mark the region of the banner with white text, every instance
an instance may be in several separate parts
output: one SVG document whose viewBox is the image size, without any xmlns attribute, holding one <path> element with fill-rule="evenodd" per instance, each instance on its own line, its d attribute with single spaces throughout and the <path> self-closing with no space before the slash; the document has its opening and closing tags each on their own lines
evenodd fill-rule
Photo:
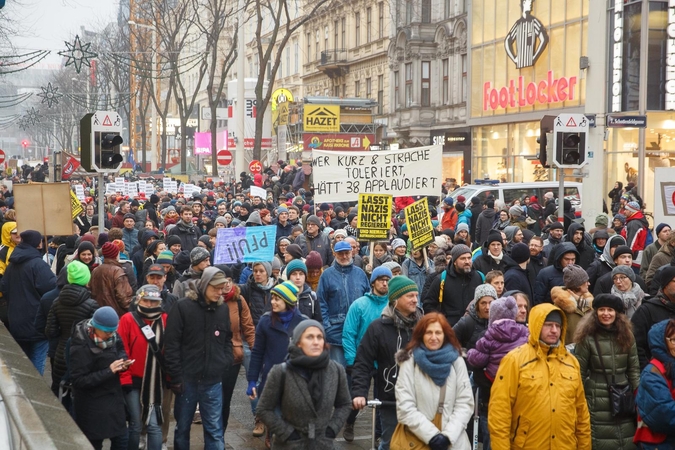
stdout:
<svg viewBox="0 0 675 450">
<path fill-rule="evenodd" d="M 418 195 L 435 196 L 440 195 L 442 180 L 442 146 L 438 145 L 390 151 L 373 151 L 347 152 L 312 150 L 313 177 L 315 192 L 314 203 L 358 201 L 359 193 L 382 194 L 391 194 L 395 196 L 414 196 Z"/>
</svg>

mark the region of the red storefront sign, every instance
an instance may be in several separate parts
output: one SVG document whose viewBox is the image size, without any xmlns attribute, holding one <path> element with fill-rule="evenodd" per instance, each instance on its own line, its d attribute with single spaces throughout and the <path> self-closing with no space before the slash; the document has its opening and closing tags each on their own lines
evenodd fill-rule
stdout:
<svg viewBox="0 0 675 450">
<path fill-rule="evenodd" d="M 575 99 L 575 89 L 577 85 L 577 76 L 555 78 L 554 73 L 551 69 L 547 74 L 547 78 L 543 80 L 530 82 L 526 84 L 523 76 L 509 80 L 508 85 L 498 88 L 493 86 L 491 82 L 485 82 L 483 89 L 483 111 L 532 106 L 536 104 L 546 104 L 557 103 Z"/>
</svg>

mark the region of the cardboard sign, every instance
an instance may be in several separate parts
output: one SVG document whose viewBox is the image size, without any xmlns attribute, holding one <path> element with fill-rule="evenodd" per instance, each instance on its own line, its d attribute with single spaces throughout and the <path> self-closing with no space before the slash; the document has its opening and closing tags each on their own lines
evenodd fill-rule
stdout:
<svg viewBox="0 0 675 450">
<path fill-rule="evenodd" d="M 442 145 L 431 146 L 389 151 L 349 152 L 312 150 L 312 167 L 315 191 L 314 203 L 324 203 L 357 201 L 359 193 L 386 194 L 393 193 L 397 196 L 414 196 L 418 195 L 439 196 L 443 180 L 442 170 Z"/>
<path fill-rule="evenodd" d="M 37 184 L 17 184 L 14 188 L 15 206 L 17 221 L 18 231 L 35 230 L 45 235 L 57 235 L 66 236 L 73 233 L 73 217 L 74 211 L 70 208 L 64 208 L 65 203 L 74 206 L 76 202 L 81 212 L 81 205 L 68 183 L 39 183 Z"/>
<path fill-rule="evenodd" d="M 220 228 L 217 233 L 215 251 L 215 264 L 231 264 L 239 262 L 269 262 L 273 260 L 276 240 L 276 226 L 259 226 L 255 227 Z"/>
<path fill-rule="evenodd" d="M 360 194 L 358 202 L 358 211 L 357 209 L 359 240 L 386 240 L 388 237 L 388 232 L 391 225 L 391 216 L 393 196 L 388 194 Z"/>
<path fill-rule="evenodd" d="M 409 237 L 413 250 L 420 249 L 434 240 L 434 232 L 428 205 L 428 199 L 424 198 L 404 208 L 405 216 L 408 229 Z"/>
</svg>

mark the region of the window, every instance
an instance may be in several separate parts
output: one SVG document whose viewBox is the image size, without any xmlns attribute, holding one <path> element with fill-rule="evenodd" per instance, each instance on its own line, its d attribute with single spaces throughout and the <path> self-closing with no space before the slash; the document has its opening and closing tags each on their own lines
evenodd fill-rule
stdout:
<svg viewBox="0 0 675 450">
<path fill-rule="evenodd" d="M 254 76 L 253 67 L 253 62 L 251 57 L 249 57 L 248 60 L 248 64 L 249 68 L 248 73 L 249 71 L 249 76 Z"/>
<path fill-rule="evenodd" d="M 413 8 L 413 0 L 406 0 L 405 22 L 405 26 L 411 23 L 412 22 Z"/>
<path fill-rule="evenodd" d="M 449 59 L 443 59 L 442 62 L 442 100 L 443 104 L 449 104 Z"/>
<path fill-rule="evenodd" d="M 324 51 L 328 52 L 329 46 L 328 42 L 329 36 L 329 29 L 327 25 L 326 24 L 324 31 Z"/>
<path fill-rule="evenodd" d="M 448 19 L 451 15 L 451 1 L 453 0 L 444 0 L 444 18 Z"/>
<path fill-rule="evenodd" d="M 377 110 L 377 114 L 382 116 L 383 112 L 384 88 L 384 76 L 379 74 L 378 78 L 378 82 L 377 103 L 378 101 Z"/>
<path fill-rule="evenodd" d="M 355 81 L 355 97 L 360 97 L 360 81 L 356 80 L 358 81 Z"/>
<path fill-rule="evenodd" d="M 342 18 L 341 21 L 341 49 L 347 49 L 346 42 L 346 18 Z"/>
<path fill-rule="evenodd" d="M 342 85 L 342 97 L 346 97 L 346 83 Z"/>
<path fill-rule="evenodd" d="M 334 50 L 336 50 L 340 47 L 338 45 L 339 43 L 339 23 L 338 21 L 334 21 Z"/>
<path fill-rule="evenodd" d="M 421 19 L 422 23 L 430 23 L 431 21 L 431 0 L 422 0 L 421 15 L 422 15 Z"/>
<path fill-rule="evenodd" d="M 412 63 L 406 63 L 405 66 L 405 107 L 411 107 L 412 105 Z"/>
<path fill-rule="evenodd" d="M 462 102 L 466 102 L 467 100 L 467 90 L 468 92 L 467 83 L 467 56 L 468 55 L 465 54 L 461 55 L 462 75 Z"/>
<path fill-rule="evenodd" d="M 382 39 L 384 36 L 384 11 L 383 4 L 381 1 L 378 5 L 378 14 L 379 18 L 378 27 L 378 39 Z"/>
<path fill-rule="evenodd" d="M 421 65 L 422 65 L 421 93 L 421 102 L 422 106 L 430 106 L 430 65 L 431 65 L 430 61 L 422 61 Z"/>
<path fill-rule="evenodd" d="M 298 39 L 294 40 L 294 74 L 297 74 L 299 71 L 299 44 Z"/>
<path fill-rule="evenodd" d="M 306 37 L 307 41 L 307 52 L 306 57 L 307 55 L 307 61 L 305 62 L 309 63 L 311 60 L 311 33 L 307 33 Z"/>
<path fill-rule="evenodd" d="M 279 79 L 283 77 L 284 63 L 283 58 L 283 54 L 282 54 L 280 55 L 279 56 L 279 64 L 278 69 L 276 74 L 276 78 Z"/>
<path fill-rule="evenodd" d="M 320 59 L 320 34 L 319 30 L 316 30 L 315 49 L 315 59 Z"/>
<path fill-rule="evenodd" d="M 399 74 L 398 70 L 393 72 L 394 82 L 394 109 L 396 109 L 399 103 L 400 99 L 399 94 L 400 96 L 399 89 Z"/>
<path fill-rule="evenodd" d="M 361 34 L 360 25 L 360 13 L 356 11 L 355 16 L 355 32 L 356 36 L 355 45 L 358 46 L 360 45 L 360 32 Z"/>
<path fill-rule="evenodd" d="M 285 65 L 286 71 L 285 76 L 289 76 L 290 74 L 291 67 L 290 60 L 290 48 L 286 48 L 285 51 L 286 62 Z"/>
<path fill-rule="evenodd" d="M 335 86 L 334 87 L 334 96 L 336 97 L 340 97 L 340 87 L 341 86 L 337 85 Z"/>
<path fill-rule="evenodd" d="M 370 43 L 372 39 L 371 33 L 372 21 L 372 8 L 368 7 L 366 11 L 367 15 L 366 20 L 367 18 L 366 33 L 366 43 Z"/>
<path fill-rule="evenodd" d="M 372 87 L 371 78 L 367 78 L 365 81 L 365 85 L 366 93 L 365 98 L 371 99 L 372 90 Z"/>
</svg>

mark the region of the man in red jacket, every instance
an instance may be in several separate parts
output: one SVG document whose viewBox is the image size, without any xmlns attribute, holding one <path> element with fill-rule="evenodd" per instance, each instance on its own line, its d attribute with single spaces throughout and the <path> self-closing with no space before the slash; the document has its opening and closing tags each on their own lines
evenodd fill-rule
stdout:
<svg viewBox="0 0 675 450">
<path fill-rule="evenodd" d="M 627 244 L 633 253 L 633 268 L 638 271 L 641 265 L 642 253 L 646 245 L 647 234 L 649 234 L 648 223 L 637 202 L 632 201 L 625 204 L 626 220 L 626 225 L 620 234 L 626 239 Z"/>
</svg>

